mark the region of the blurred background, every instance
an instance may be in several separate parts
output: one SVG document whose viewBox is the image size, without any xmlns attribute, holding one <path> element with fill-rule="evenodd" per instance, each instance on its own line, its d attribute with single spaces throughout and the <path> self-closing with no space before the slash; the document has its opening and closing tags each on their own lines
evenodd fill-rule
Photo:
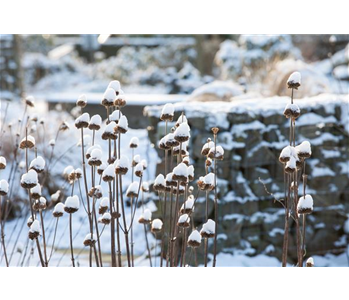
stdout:
<svg viewBox="0 0 349 300">
<path fill-rule="evenodd" d="M 316 210 L 308 219 L 309 254 L 317 257 L 318 265 L 329 266 L 348 265 L 349 206 L 348 141 L 349 35 L 123 35 L 105 34 L 101 35 L 0 35 L 0 83 L 1 113 L 5 111 L 6 99 L 15 105 L 26 95 L 35 95 L 40 113 L 54 120 L 71 120 L 80 112 L 74 108 L 79 95 L 86 94 L 88 102 L 87 113 L 105 115 L 105 109 L 99 104 L 109 81 L 119 80 L 126 95 L 127 105 L 122 111 L 127 115 L 130 127 L 139 130 L 137 134 L 153 152 L 144 151 L 140 155 L 163 156 L 156 146 L 164 131 L 163 125 L 159 120 L 161 105 L 170 102 L 185 110 L 194 136 L 189 150 L 198 176 L 204 172 L 200 149 L 210 133 L 211 125 L 220 126 L 219 141 L 226 151 L 225 160 L 219 168 L 219 196 L 222 202 L 220 206 L 219 250 L 221 265 L 278 265 L 280 262 L 268 258 L 280 259 L 283 233 L 283 219 L 282 210 L 265 191 L 258 178 L 264 179 L 268 189 L 278 197 L 283 197 L 283 172 L 278 160 L 279 153 L 287 143 L 289 128 L 282 114 L 290 93 L 285 84 L 291 72 L 298 71 L 302 74 L 302 86 L 295 94 L 302 111 L 302 118 L 297 126 L 298 141 L 309 140 L 313 146 L 313 156 L 309 163 L 309 190 L 314 198 Z M 147 180 L 151 181 L 157 173 L 163 172 L 163 164 L 150 168 Z M 48 198 L 60 185 L 58 180 L 49 183 Z M 71 156 L 55 172 L 59 177 L 64 167 L 73 161 Z M 9 119 L 19 118 L 17 110 L 9 110 Z M 157 198 L 154 193 L 148 200 L 156 205 Z M 260 260 L 246 260 L 242 257 L 258 257 Z M 294 252 L 294 241 L 290 241 L 290 250 Z M 197 223 L 202 221 L 199 208 Z M 65 151 L 64 142 L 58 156 Z M 290 263 L 296 259 L 290 254 Z M 140 256 L 144 248 L 137 249 Z"/>
</svg>

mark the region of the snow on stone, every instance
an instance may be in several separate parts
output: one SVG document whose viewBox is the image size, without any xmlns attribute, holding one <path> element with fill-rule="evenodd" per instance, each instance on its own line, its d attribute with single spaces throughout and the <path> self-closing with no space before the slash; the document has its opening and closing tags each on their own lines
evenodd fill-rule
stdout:
<svg viewBox="0 0 349 300">
<path fill-rule="evenodd" d="M 147 221 L 151 221 L 152 216 L 152 212 L 148 209 L 145 209 L 142 215 L 143 219 Z"/>
<path fill-rule="evenodd" d="M 190 218 L 188 214 L 183 214 L 179 217 L 178 222 L 179 223 L 188 223 L 190 222 Z"/>
<path fill-rule="evenodd" d="M 65 204 L 65 207 L 69 208 L 78 209 L 79 209 L 79 203 L 80 205 L 79 197 L 76 195 L 72 196 L 67 197 Z"/>
<path fill-rule="evenodd" d="M 114 90 L 114 95 L 115 93 L 116 92 L 120 92 L 121 87 L 120 86 L 120 82 L 116 80 L 114 80 L 110 82 L 108 86 L 108 90 L 109 88 Z"/>
<path fill-rule="evenodd" d="M 107 100 L 107 102 L 111 103 L 115 103 L 114 102 L 117 98 L 116 94 L 114 89 L 110 87 L 108 87 L 105 92 L 103 96 L 103 100 Z"/>
<path fill-rule="evenodd" d="M 45 161 L 42 156 L 38 156 L 38 157 L 32 160 L 29 167 L 30 169 L 33 168 L 37 170 L 43 170 L 45 167 Z"/>
<path fill-rule="evenodd" d="M 200 232 L 202 232 L 210 234 L 214 234 L 215 232 L 215 223 L 212 219 L 208 219 L 206 223 L 204 223 L 202 228 Z"/>
<path fill-rule="evenodd" d="M 76 119 L 75 124 L 78 124 L 80 122 L 84 122 L 89 123 L 90 121 L 90 117 L 88 113 L 84 113 Z"/>
<path fill-rule="evenodd" d="M 289 77 L 287 81 L 288 84 L 293 84 L 291 83 L 296 84 L 301 84 L 301 74 L 298 72 L 293 72 Z"/>
<path fill-rule="evenodd" d="M 138 137 L 132 137 L 129 144 L 131 146 L 132 145 L 136 145 L 138 148 L 139 142 L 139 141 Z"/>
<path fill-rule="evenodd" d="M 109 117 L 110 121 L 113 121 L 118 122 L 121 117 L 122 116 L 123 116 L 122 112 L 120 110 L 117 110 L 113 111 L 112 115 L 111 113 Z"/>
<path fill-rule="evenodd" d="M 181 163 L 173 169 L 173 174 L 177 176 L 183 176 L 187 177 L 188 175 L 188 167 L 183 163 Z"/>
<path fill-rule="evenodd" d="M 32 145 L 35 145 L 35 138 L 33 136 L 29 135 L 26 136 L 28 137 L 24 137 L 21 141 L 21 143 L 26 143 L 24 142 L 28 141 L 34 144 Z"/>
<path fill-rule="evenodd" d="M 110 164 L 103 172 L 102 177 L 108 176 L 113 177 L 115 177 L 115 169 L 113 164 Z"/>
<path fill-rule="evenodd" d="M 311 195 L 308 194 L 304 196 L 306 197 L 300 197 L 299 200 L 297 207 L 298 211 L 306 209 L 310 209 L 313 210 L 313 199 Z"/>
<path fill-rule="evenodd" d="M 41 234 L 41 230 L 39 221 L 38 220 L 34 220 L 30 227 L 29 232 L 36 233 L 37 233 Z"/>
<path fill-rule="evenodd" d="M 126 156 L 122 155 L 121 155 L 120 159 L 117 159 L 114 164 L 115 169 L 116 167 L 121 168 L 129 168 L 129 160 Z"/>
<path fill-rule="evenodd" d="M 53 213 L 64 213 L 64 204 L 60 202 L 61 203 L 57 203 L 54 208 Z"/>
<path fill-rule="evenodd" d="M 197 230 L 195 230 L 189 235 L 188 240 L 189 241 L 194 241 L 200 243 L 201 243 L 201 240 L 202 238 L 200 234 Z"/>
<path fill-rule="evenodd" d="M 302 153 L 307 153 L 311 154 L 311 145 L 309 141 L 303 141 L 300 145 L 296 146 L 295 149 L 297 153 L 297 154 Z"/>
<path fill-rule="evenodd" d="M 175 137 L 190 137 L 190 128 L 187 122 L 184 122 L 180 124 L 175 131 L 174 134 Z"/>
<path fill-rule="evenodd" d="M 128 188 L 126 192 L 126 194 L 130 194 L 130 193 L 134 194 L 138 194 L 139 184 L 139 183 L 135 181 L 131 183 Z"/>
<path fill-rule="evenodd" d="M 103 197 L 100 203 L 100 206 L 103 207 L 109 207 L 109 205 L 110 199 L 108 197 L 104 197 L 104 199 Z"/>
<path fill-rule="evenodd" d="M 313 125 L 325 124 L 338 123 L 338 121 L 333 115 L 325 117 L 319 115 L 312 112 L 310 112 L 305 114 L 304 114 L 297 119 L 296 126 L 300 126 Z"/>
<path fill-rule="evenodd" d="M 126 116 L 124 115 L 123 114 L 119 120 L 118 125 L 118 127 L 125 129 L 123 130 L 128 130 L 128 121 Z"/>
<path fill-rule="evenodd" d="M 193 209 L 194 203 L 194 198 L 191 194 L 186 201 L 184 201 L 186 202 L 182 204 L 181 210 L 189 209 Z"/>
<path fill-rule="evenodd" d="M 160 219 L 157 219 L 153 220 L 151 225 L 153 229 L 160 230 L 162 229 L 163 223 Z"/>
<path fill-rule="evenodd" d="M 163 174 L 159 174 L 156 178 L 154 184 L 155 185 L 161 185 L 166 186 L 165 181 L 164 175 Z"/>
<path fill-rule="evenodd" d="M 9 185 L 7 181 L 3 179 L 3 180 L 0 181 L 0 195 L 3 194 L 7 194 L 9 189 Z M 1 206 L 1 202 L 0 204 Z"/>
<path fill-rule="evenodd" d="M 42 185 L 38 184 L 37 185 L 30 189 L 30 193 L 33 194 L 37 194 L 41 195 L 41 186 Z"/>
<path fill-rule="evenodd" d="M 116 123 L 113 121 L 111 122 L 105 127 L 104 132 L 107 133 L 114 133 L 114 128 L 116 127 Z"/>
<path fill-rule="evenodd" d="M 100 115 L 96 114 L 97 115 L 93 115 L 90 120 L 90 124 L 95 125 L 101 126 L 102 123 L 102 119 Z"/>
<path fill-rule="evenodd" d="M 327 167 L 319 167 L 315 166 L 311 168 L 311 173 L 312 177 L 321 177 L 328 176 L 332 177 L 336 175 L 334 171 Z"/>
<path fill-rule="evenodd" d="M 6 158 L 2 156 L 0 156 L 0 164 L 4 165 L 6 168 Z"/>
<path fill-rule="evenodd" d="M 37 172 L 33 170 L 29 170 L 28 173 L 23 174 L 21 178 L 21 183 L 30 184 L 37 184 L 38 182 L 38 176 Z"/>
<path fill-rule="evenodd" d="M 173 117 L 174 113 L 174 105 L 170 103 L 166 103 L 168 104 L 165 104 L 162 110 L 161 114 L 164 115 L 172 115 Z"/>
</svg>

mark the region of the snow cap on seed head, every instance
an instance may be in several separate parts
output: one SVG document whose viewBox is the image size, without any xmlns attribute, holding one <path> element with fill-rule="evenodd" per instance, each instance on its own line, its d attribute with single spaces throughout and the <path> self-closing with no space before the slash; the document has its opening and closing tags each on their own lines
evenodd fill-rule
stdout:
<svg viewBox="0 0 349 300">
<path fill-rule="evenodd" d="M 298 72 L 293 72 L 289 77 L 287 81 L 288 88 L 293 88 L 298 89 L 298 88 L 301 84 L 301 74 Z"/>
</svg>

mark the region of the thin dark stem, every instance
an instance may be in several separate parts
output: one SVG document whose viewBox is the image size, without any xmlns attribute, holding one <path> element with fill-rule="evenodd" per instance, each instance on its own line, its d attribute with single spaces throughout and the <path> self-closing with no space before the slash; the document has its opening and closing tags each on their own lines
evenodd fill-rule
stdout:
<svg viewBox="0 0 349 300">
<path fill-rule="evenodd" d="M 73 243 L 72 226 L 72 213 L 70 213 L 69 216 L 69 228 L 70 240 L 70 244 L 71 256 L 72 266 L 75 267 L 74 255 L 73 250 Z"/>
</svg>

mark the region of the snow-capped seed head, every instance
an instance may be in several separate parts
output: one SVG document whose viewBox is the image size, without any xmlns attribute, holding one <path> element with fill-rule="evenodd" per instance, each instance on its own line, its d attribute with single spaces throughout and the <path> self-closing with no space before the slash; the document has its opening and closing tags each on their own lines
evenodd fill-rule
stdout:
<svg viewBox="0 0 349 300">
<path fill-rule="evenodd" d="M 179 218 L 177 224 L 179 227 L 183 227 L 186 228 L 190 226 L 190 218 L 188 214 L 182 214 Z"/>
<path fill-rule="evenodd" d="M 132 182 L 129 186 L 126 192 L 127 197 L 138 197 L 138 195 L 139 183 L 137 182 Z"/>
<path fill-rule="evenodd" d="M 105 140 L 112 139 L 110 140 L 115 140 L 117 139 L 117 135 L 114 133 L 114 129 L 116 125 L 117 124 L 113 121 L 111 121 L 105 128 L 103 133 L 102 135 L 102 139 Z"/>
<path fill-rule="evenodd" d="M 112 112 L 114 113 L 110 114 L 109 119 L 110 121 L 114 121 L 117 124 L 119 120 L 123 115 L 121 111 L 117 109 L 118 110 L 116 110 Z"/>
<path fill-rule="evenodd" d="M 102 175 L 104 170 L 106 169 L 108 165 L 106 163 L 102 162 L 102 163 L 97 169 L 97 173 L 100 175 Z"/>
<path fill-rule="evenodd" d="M 70 127 L 68 123 L 64 121 L 63 121 L 60 126 L 59 129 L 59 131 L 65 131 L 69 129 Z"/>
<path fill-rule="evenodd" d="M 28 173 L 23 174 L 21 178 L 21 186 L 24 188 L 28 189 L 32 188 L 38 184 L 38 176 L 35 170 L 29 170 Z"/>
<path fill-rule="evenodd" d="M 158 144 L 159 148 L 159 149 L 164 150 L 170 150 L 171 148 L 171 147 L 167 145 L 166 141 L 166 137 L 162 137 L 164 138 L 161 138 Z"/>
<path fill-rule="evenodd" d="M 51 196 L 51 201 L 56 202 L 58 201 L 61 194 L 61 192 L 62 191 L 58 190 L 53 194 Z"/>
<path fill-rule="evenodd" d="M 132 137 L 130 141 L 129 146 L 131 148 L 137 148 L 139 144 L 139 140 L 138 137 Z"/>
<path fill-rule="evenodd" d="M 148 182 L 144 182 L 143 181 L 142 186 L 141 188 L 143 192 L 149 192 L 149 186 Z"/>
<path fill-rule="evenodd" d="M 142 163 L 138 163 L 135 167 L 134 172 L 137 177 L 142 177 L 143 173 L 143 167 Z"/>
<path fill-rule="evenodd" d="M 39 199 L 41 196 L 41 186 L 42 185 L 38 184 L 37 185 L 30 189 L 30 193 L 32 198 L 35 199 Z"/>
<path fill-rule="evenodd" d="M 114 166 L 115 165 L 111 164 L 103 171 L 102 176 L 103 181 L 108 182 L 112 182 L 115 177 L 115 171 Z"/>
<path fill-rule="evenodd" d="M 29 168 L 34 170 L 38 173 L 42 173 L 40 172 L 44 171 L 45 165 L 45 161 L 42 156 L 39 156 L 37 157 L 31 161 Z"/>
<path fill-rule="evenodd" d="M 121 159 L 117 159 L 114 164 L 115 172 L 115 174 L 125 175 L 128 171 L 129 167 L 129 161 L 127 157 L 123 155 L 119 158 Z"/>
<path fill-rule="evenodd" d="M 114 80 L 110 82 L 108 86 L 108 88 L 110 88 L 114 90 L 115 91 L 115 95 L 119 95 L 120 89 L 121 89 L 120 82 L 116 80 Z"/>
<path fill-rule="evenodd" d="M 35 200 L 34 204 L 33 205 L 33 210 L 36 211 L 42 210 L 46 209 L 47 205 L 46 203 L 47 203 L 46 199 L 43 197 L 38 198 L 40 199 Z"/>
<path fill-rule="evenodd" d="M 292 88 L 297 89 L 301 86 L 301 74 L 298 72 L 293 72 L 289 77 L 287 81 L 288 88 Z"/>
<path fill-rule="evenodd" d="M 179 146 L 179 142 L 175 139 L 174 134 L 175 133 L 168 133 L 164 138 L 164 142 L 166 147 L 169 148 Z"/>
<path fill-rule="evenodd" d="M 189 168 L 190 161 L 189 156 L 185 156 L 184 158 L 183 156 L 182 162 L 185 163 Z"/>
<path fill-rule="evenodd" d="M 201 240 L 202 238 L 200 234 L 197 230 L 195 230 L 189 235 L 188 240 L 188 246 L 193 247 L 191 248 L 196 248 L 200 246 L 201 244 Z"/>
<path fill-rule="evenodd" d="M 177 127 L 181 124 L 188 121 L 187 120 L 187 119 L 185 115 L 183 114 L 181 114 L 178 119 L 175 125 Z"/>
<path fill-rule="evenodd" d="M 289 160 L 286 163 L 285 168 L 285 172 L 287 173 L 291 173 L 295 172 L 296 168 L 296 160 L 294 156 L 291 156 Z"/>
<path fill-rule="evenodd" d="M 99 205 L 99 214 L 103 214 L 108 210 L 109 206 L 110 199 L 107 197 L 103 197 Z"/>
<path fill-rule="evenodd" d="M 285 108 L 283 113 L 286 118 L 288 118 L 295 119 L 299 117 L 301 113 L 300 109 L 298 105 L 294 103 L 288 103 Z"/>
<path fill-rule="evenodd" d="M 27 220 L 27 225 L 30 229 L 31 224 L 32 226 L 33 220 L 32 216 L 31 215 Z"/>
<path fill-rule="evenodd" d="M 139 223 L 144 224 L 150 224 L 151 222 L 152 217 L 152 213 L 149 209 L 145 209 L 141 216 L 140 217 L 138 221 Z"/>
<path fill-rule="evenodd" d="M 187 149 L 188 143 L 189 142 L 183 142 L 183 143 L 175 147 L 173 147 L 172 151 L 172 155 L 174 156 L 179 155 L 179 154 L 183 156 L 184 155 L 188 155 Z"/>
<path fill-rule="evenodd" d="M 208 157 L 207 157 L 205 161 L 205 165 L 208 167 L 212 165 L 212 159 Z"/>
<path fill-rule="evenodd" d="M 165 182 L 166 180 L 166 186 L 171 186 L 175 187 L 177 186 L 177 182 L 173 179 L 173 172 L 171 172 L 167 174 L 166 177 Z"/>
<path fill-rule="evenodd" d="M 119 121 L 115 127 L 114 130 L 117 133 L 121 133 L 123 134 L 127 132 L 128 130 L 128 121 L 126 116 L 124 114 L 119 120 Z"/>
<path fill-rule="evenodd" d="M 154 190 L 159 191 L 164 191 L 166 187 L 165 179 L 164 175 L 160 174 L 156 177 L 154 184 Z"/>
<path fill-rule="evenodd" d="M 175 131 L 174 133 L 174 137 L 178 142 L 182 143 L 188 141 L 190 137 L 190 130 L 189 126 L 187 122 L 182 122 Z"/>
<path fill-rule="evenodd" d="M 80 168 L 78 168 L 74 170 L 75 175 L 77 179 L 78 179 L 82 178 L 83 172 Z"/>
<path fill-rule="evenodd" d="M 65 212 L 70 213 L 74 213 L 78 211 L 80 203 L 79 199 L 80 198 L 76 195 L 72 196 L 69 196 L 66 200 L 64 208 Z"/>
<path fill-rule="evenodd" d="M 173 180 L 179 181 L 186 182 L 188 177 L 188 168 L 184 163 L 180 163 L 180 164 L 176 166 L 173 170 Z"/>
<path fill-rule="evenodd" d="M 106 212 L 102 215 L 101 219 L 101 223 L 106 225 L 110 224 L 112 217 L 111 219 L 111 214 L 107 212 Z"/>
<path fill-rule="evenodd" d="M 20 143 L 20 148 L 23 149 L 28 148 L 30 149 L 34 147 L 35 145 L 35 138 L 33 136 L 29 135 L 25 136 L 27 137 L 24 137 Z"/>
<path fill-rule="evenodd" d="M 141 162 L 140 162 L 143 168 L 143 170 L 146 170 L 148 165 L 146 159 L 142 159 Z"/>
<path fill-rule="evenodd" d="M 51 139 L 49 142 L 49 145 L 52 147 L 54 147 L 56 143 L 55 139 Z"/>
<path fill-rule="evenodd" d="M 85 95 L 83 94 L 79 96 L 76 102 L 76 105 L 82 108 L 86 107 L 87 103 L 87 99 Z"/>
<path fill-rule="evenodd" d="M 311 145 L 309 141 L 303 141 L 300 145 L 296 146 L 295 149 L 299 158 L 309 158 L 311 155 L 312 154 L 311 149 Z"/>
<path fill-rule="evenodd" d="M 96 186 L 91 188 L 88 194 L 90 197 L 94 197 L 98 199 L 102 198 L 103 196 L 103 190 L 101 185 L 96 185 Z"/>
<path fill-rule="evenodd" d="M 91 166 L 100 166 L 102 163 L 102 151 L 100 149 L 96 148 L 94 149 L 93 149 L 91 153 L 91 157 L 89 158 L 88 163 Z"/>
<path fill-rule="evenodd" d="M 213 220 L 209 219 L 208 219 L 206 223 L 204 223 L 202 228 L 200 232 L 201 236 L 204 238 L 213 238 L 215 235 L 215 222 Z"/>
<path fill-rule="evenodd" d="M 190 195 L 186 201 L 182 204 L 181 209 L 181 213 L 184 214 L 188 214 L 192 212 L 194 207 L 194 196 L 192 195 Z"/>
<path fill-rule="evenodd" d="M 31 225 L 29 231 L 28 235 L 31 240 L 33 240 L 37 238 L 38 238 L 41 233 L 41 231 L 40 224 L 38 220 L 34 220 Z"/>
<path fill-rule="evenodd" d="M 279 161 L 283 163 L 285 163 L 289 161 L 290 157 L 291 157 L 293 152 L 292 151 L 292 147 L 290 146 L 286 146 L 281 152 L 279 157 Z"/>
<path fill-rule="evenodd" d="M 156 219 L 152 221 L 151 226 L 151 231 L 154 233 L 160 232 L 162 229 L 163 223 L 160 219 Z"/>
<path fill-rule="evenodd" d="M 6 167 L 7 162 L 6 164 L 6 158 L 2 156 L 0 156 L 0 170 L 7 168 Z"/>
<path fill-rule="evenodd" d="M 203 190 L 209 191 L 214 189 L 215 185 L 215 176 L 213 172 L 209 173 L 203 177 L 200 177 L 197 184 L 200 189 Z"/>
<path fill-rule="evenodd" d="M 35 98 L 32 96 L 27 96 L 25 99 L 26 106 L 27 105 L 31 107 L 34 107 L 35 105 Z"/>
<path fill-rule="evenodd" d="M 120 107 L 124 107 L 126 104 L 126 97 L 124 91 L 120 89 L 119 95 L 118 95 L 116 100 L 114 101 L 114 105 L 120 108 Z"/>
<path fill-rule="evenodd" d="M 86 235 L 83 242 L 84 246 L 94 246 L 95 242 L 96 242 L 95 238 L 90 234 L 92 233 L 90 233 Z"/>
<path fill-rule="evenodd" d="M 88 127 L 91 130 L 99 130 L 101 128 L 102 120 L 101 116 L 97 114 L 92 116 Z"/>
<path fill-rule="evenodd" d="M 174 105 L 170 103 L 167 104 L 166 103 L 162 110 L 160 118 L 163 121 L 172 121 L 174 116 Z"/>
<path fill-rule="evenodd" d="M 0 180 L 0 195 L 2 196 L 6 196 L 8 193 L 9 189 L 9 185 L 7 181 L 3 179 L 4 180 Z M 1 206 L 1 202 L 0 204 Z"/>
<path fill-rule="evenodd" d="M 306 267 L 314 267 L 314 261 L 312 257 L 309 257 L 306 262 Z"/>
<path fill-rule="evenodd" d="M 114 102 L 117 98 L 117 96 L 114 89 L 110 87 L 108 87 L 105 92 L 103 96 L 103 98 L 101 104 L 106 107 L 109 107 L 114 106 Z"/>
<path fill-rule="evenodd" d="M 214 146 L 210 149 L 208 154 L 209 158 L 214 159 L 223 160 L 224 158 L 224 149 L 220 146 Z"/>
<path fill-rule="evenodd" d="M 311 195 L 307 194 L 307 195 L 300 197 L 298 202 L 297 209 L 298 214 L 308 214 L 312 212 L 313 210 L 313 199 Z"/>
<path fill-rule="evenodd" d="M 83 113 L 82 115 L 78 117 L 75 121 L 75 124 L 76 128 L 80 129 L 83 128 L 87 128 L 89 124 L 90 120 L 90 117 L 88 113 Z"/>
<path fill-rule="evenodd" d="M 63 216 L 64 212 L 64 204 L 60 202 L 61 203 L 57 203 L 54 208 L 53 213 L 52 213 L 55 218 L 58 218 Z"/>
<path fill-rule="evenodd" d="M 134 156 L 132 161 L 132 165 L 133 167 L 137 165 L 137 164 L 141 162 L 141 158 L 139 154 L 138 154 Z"/>
<path fill-rule="evenodd" d="M 74 167 L 70 165 L 66 167 L 63 171 L 63 177 L 68 180 L 69 176 L 73 171 L 74 173 Z"/>
<path fill-rule="evenodd" d="M 188 177 L 189 181 L 193 181 L 194 179 L 194 167 L 195 166 L 192 165 L 188 166 L 187 170 L 188 172 Z"/>
</svg>

